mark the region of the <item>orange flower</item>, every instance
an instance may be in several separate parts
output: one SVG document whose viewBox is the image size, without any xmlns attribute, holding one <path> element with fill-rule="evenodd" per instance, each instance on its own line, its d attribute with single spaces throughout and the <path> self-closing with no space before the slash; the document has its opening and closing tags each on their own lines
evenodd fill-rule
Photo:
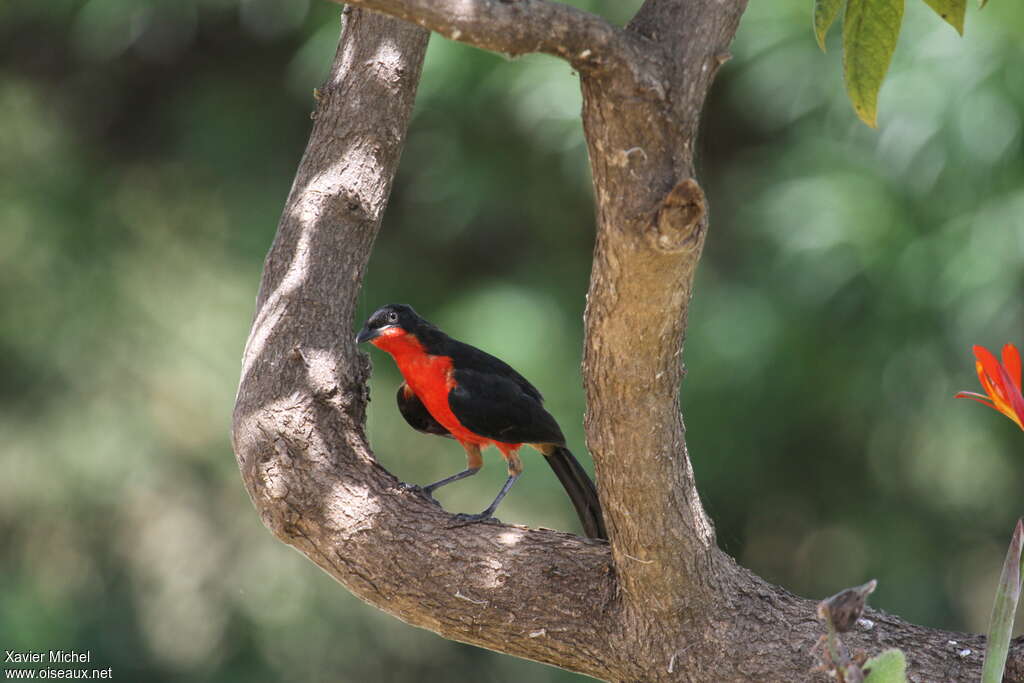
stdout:
<svg viewBox="0 0 1024 683">
<path fill-rule="evenodd" d="M 1020 355 L 1017 348 L 1011 344 L 1006 344 L 1002 350 L 1002 365 L 998 362 L 993 354 L 982 346 L 973 346 L 979 380 L 987 395 L 970 392 L 959 392 L 955 397 L 975 400 L 999 411 L 1011 419 L 1024 430 L 1024 398 L 1021 386 L 1022 367 Z"/>
</svg>

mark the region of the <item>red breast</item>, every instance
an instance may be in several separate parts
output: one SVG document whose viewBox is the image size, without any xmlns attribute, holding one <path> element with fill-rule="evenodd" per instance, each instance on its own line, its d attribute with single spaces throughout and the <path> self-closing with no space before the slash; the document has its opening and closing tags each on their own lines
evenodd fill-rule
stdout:
<svg viewBox="0 0 1024 683">
<path fill-rule="evenodd" d="M 466 429 L 452 411 L 448 402 L 448 394 L 456 385 L 453 376 L 453 362 L 451 357 L 428 354 L 415 335 L 396 327 L 386 329 L 370 343 L 391 355 L 408 385 L 424 405 L 429 413 L 459 441 L 484 446 L 495 442 Z"/>
</svg>

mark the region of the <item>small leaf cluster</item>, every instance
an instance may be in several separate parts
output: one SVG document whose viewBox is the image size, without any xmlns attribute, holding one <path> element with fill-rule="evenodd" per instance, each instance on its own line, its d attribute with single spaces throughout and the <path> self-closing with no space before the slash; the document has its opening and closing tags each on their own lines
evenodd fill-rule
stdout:
<svg viewBox="0 0 1024 683">
<path fill-rule="evenodd" d="M 905 0 L 815 0 L 813 18 L 815 36 L 820 47 L 824 52 L 827 33 L 839 15 L 840 11 L 844 12 L 842 37 L 844 78 L 848 95 L 859 118 L 871 127 L 877 127 L 877 97 L 889 67 L 898 39 L 903 18 Z M 967 0 L 924 0 L 941 18 L 952 26 L 962 36 Z M 988 0 L 979 0 L 979 5 L 983 8 Z"/>
</svg>

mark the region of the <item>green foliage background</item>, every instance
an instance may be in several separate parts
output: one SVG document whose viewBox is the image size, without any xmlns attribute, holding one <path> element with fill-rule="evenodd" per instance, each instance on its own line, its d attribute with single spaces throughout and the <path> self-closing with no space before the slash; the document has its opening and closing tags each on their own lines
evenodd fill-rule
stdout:
<svg viewBox="0 0 1024 683">
<path fill-rule="evenodd" d="M 88 650 L 120 680 L 243 681 L 569 680 L 572 675 L 442 640 L 366 607 L 263 529 L 241 485 L 228 439 L 230 413 L 261 266 L 308 132 L 313 89 L 325 75 L 337 38 L 338 7 L 316 0 L 63 0 L 0 4 L 0 542 L 0 648 Z M 810 1 L 752 2 L 707 110 L 699 159 L 713 220 L 690 321 L 683 400 L 696 476 L 723 547 L 750 568 L 798 593 L 818 598 L 874 577 L 880 580 L 872 604 L 926 625 L 983 631 L 1010 529 L 1021 510 L 1024 444 L 1011 422 L 952 393 L 976 388 L 970 344 L 1024 343 L 1024 154 L 1024 6 L 1008 1 L 969 11 L 964 40 L 921 3 L 912 3 L 880 104 L 879 131 L 857 122 L 844 93 L 836 43 L 822 56 L 812 32 Z M 540 387 L 576 451 L 584 452 L 579 359 L 593 220 L 576 79 L 565 63 L 542 57 L 506 60 L 433 37 L 403 165 L 360 301 L 361 314 L 389 301 L 407 301 L 451 333 L 506 358 Z M 458 447 L 405 428 L 391 402 L 397 376 L 389 360 L 375 354 L 369 431 L 381 461 L 404 480 L 423 483 L 455 471 L 464 464 Z M 570 506 L 537 456 L 526 456 L 526 475 L 501 508 L 507 522 L 574 529 Z M 493 456 L 483 474 L 440 495 L 450 511 L 476 511 L 490 500 L 504 476 Z M 637 2 L 575 2 L 623 22 Z"/>
</svg>

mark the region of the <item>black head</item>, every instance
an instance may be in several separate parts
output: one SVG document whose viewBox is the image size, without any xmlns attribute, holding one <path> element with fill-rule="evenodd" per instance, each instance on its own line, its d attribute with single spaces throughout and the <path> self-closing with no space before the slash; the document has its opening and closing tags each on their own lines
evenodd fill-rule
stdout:
<svg viewBox="0 0 1024 683">
<path fill-rule="evenodd" d="M 390 304 L 380 308 L 369 317 L 356 338 L 356 343 L 362 343 L 374 340 L 382 335 L 391 335 L 401 332 L 414 334 L 429 324 L 418 315 L 413 308 L 405 304 Z"/>
</svg>

